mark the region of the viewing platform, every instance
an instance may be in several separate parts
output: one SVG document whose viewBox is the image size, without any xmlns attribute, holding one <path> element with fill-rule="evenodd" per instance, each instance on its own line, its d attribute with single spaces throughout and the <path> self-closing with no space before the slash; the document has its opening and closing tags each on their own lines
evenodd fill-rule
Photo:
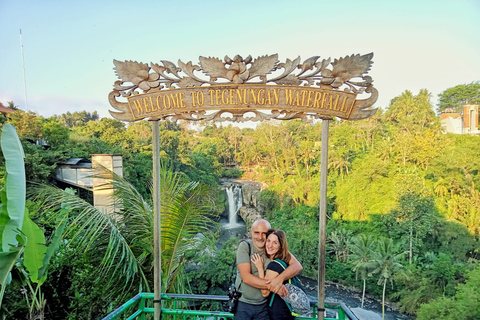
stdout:
<svg viewBox="0 0 480 320">
<path fill-rule="evenodd" d="M 161 319 L 188 320 L 206 319 L 218 320 L 233 319 L 233 314 L 228 312 L 215 310 L 208 310 L 216 308 L 223 309 L 223 305 L 230 300 L 227 295 L 222 296 L 214 295 L 173 294 L 162 294 L 162 298 Z M 144 320 L 153 318 L 154 309 L 153 305 L 154 293 L 139 293 L 134 297 L 105 317 L 103 320 L 119 319 L 134 320 L 132 319 Z M 325 302 L 326 315 L 323 320 L 359 320 L 343 302 Z M 303 316 L 297 316 L 296 319 L 318 319 L 317 308 L 317 300 L 311 300 L 310 303 L 312 310 L 311 314 Z M 207 301 L 209 308 L 204 307 Z"/>
</svg>

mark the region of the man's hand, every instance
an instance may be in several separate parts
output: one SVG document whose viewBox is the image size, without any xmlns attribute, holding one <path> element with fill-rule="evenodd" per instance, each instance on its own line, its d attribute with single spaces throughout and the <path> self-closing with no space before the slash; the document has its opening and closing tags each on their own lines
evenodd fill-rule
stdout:
<svg viewBox="0 0 480 320">
<path fill-rule="evenodd" d="M 268 290 L 277 294 L 278 294 L 283 297 L 287 295 L 289 293 L 287 289 L 283 284 L 281 278 L 280 280 L 278 276 L 274 278 L 266 281 L 266 283 L 268 286 Z"/>
</svg>

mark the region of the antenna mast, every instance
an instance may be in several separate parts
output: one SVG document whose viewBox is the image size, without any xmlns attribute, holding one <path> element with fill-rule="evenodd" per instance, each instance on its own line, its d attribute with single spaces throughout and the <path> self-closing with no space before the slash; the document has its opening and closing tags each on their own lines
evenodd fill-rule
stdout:
<svg viewBox="0 0 480 320">
<path fill-rule="evenodd" d="M 27 96 L 26 79 L 25 70 L 24 55 L 23 46 L 22 35 L 21 28 L 20 31 L 20 40 L 21 44 L 22 62 L 23 72 L 24 86 L 25 102 L 26 108 L 27 113 L 29 109 L 28 107 Z"/>
</svg>

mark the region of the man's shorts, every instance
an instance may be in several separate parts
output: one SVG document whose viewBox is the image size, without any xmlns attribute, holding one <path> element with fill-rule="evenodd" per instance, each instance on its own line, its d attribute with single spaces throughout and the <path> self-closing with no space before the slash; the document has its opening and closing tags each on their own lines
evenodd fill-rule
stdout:
<svg viewBox="0 0 480 320">
<path fill-rule="evenodd" d="M 255 305 L 249 304 L 239 301 L 237 307 L 237 309 L 234 315 L 234 320 L 269 320 L 269 316 L 267 306 L 267 304 L 265 303 L 259 305 Z"/>
</svg>

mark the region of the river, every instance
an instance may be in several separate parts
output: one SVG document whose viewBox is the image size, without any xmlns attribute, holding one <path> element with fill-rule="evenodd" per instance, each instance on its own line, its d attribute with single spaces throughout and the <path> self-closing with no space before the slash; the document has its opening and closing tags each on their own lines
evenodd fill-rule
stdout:
<svg viewBox="0 0 480 320">
<path fill-rule="evenodd" d="M 335 283 L 327 282 L 325 286 L 325 293 L 326 301 L 344 302 L 354 314 L 355 313 L 360 320 L 382 320 L 382 307 L 381 302 L 367 296 L 365 297 L 364 308 L 361 308 L 361 291 L 354 290 Z M 304 277 L 300 277 L 307 295 L 312 299 L 317 300 L 318 298 L 318 285 L 316 280 Z M 416 318 L 402 314 L 397 311 L 393 310 L 389 306 L 385 306 L 385 320 L 410 320 Z"/>
</svg>

